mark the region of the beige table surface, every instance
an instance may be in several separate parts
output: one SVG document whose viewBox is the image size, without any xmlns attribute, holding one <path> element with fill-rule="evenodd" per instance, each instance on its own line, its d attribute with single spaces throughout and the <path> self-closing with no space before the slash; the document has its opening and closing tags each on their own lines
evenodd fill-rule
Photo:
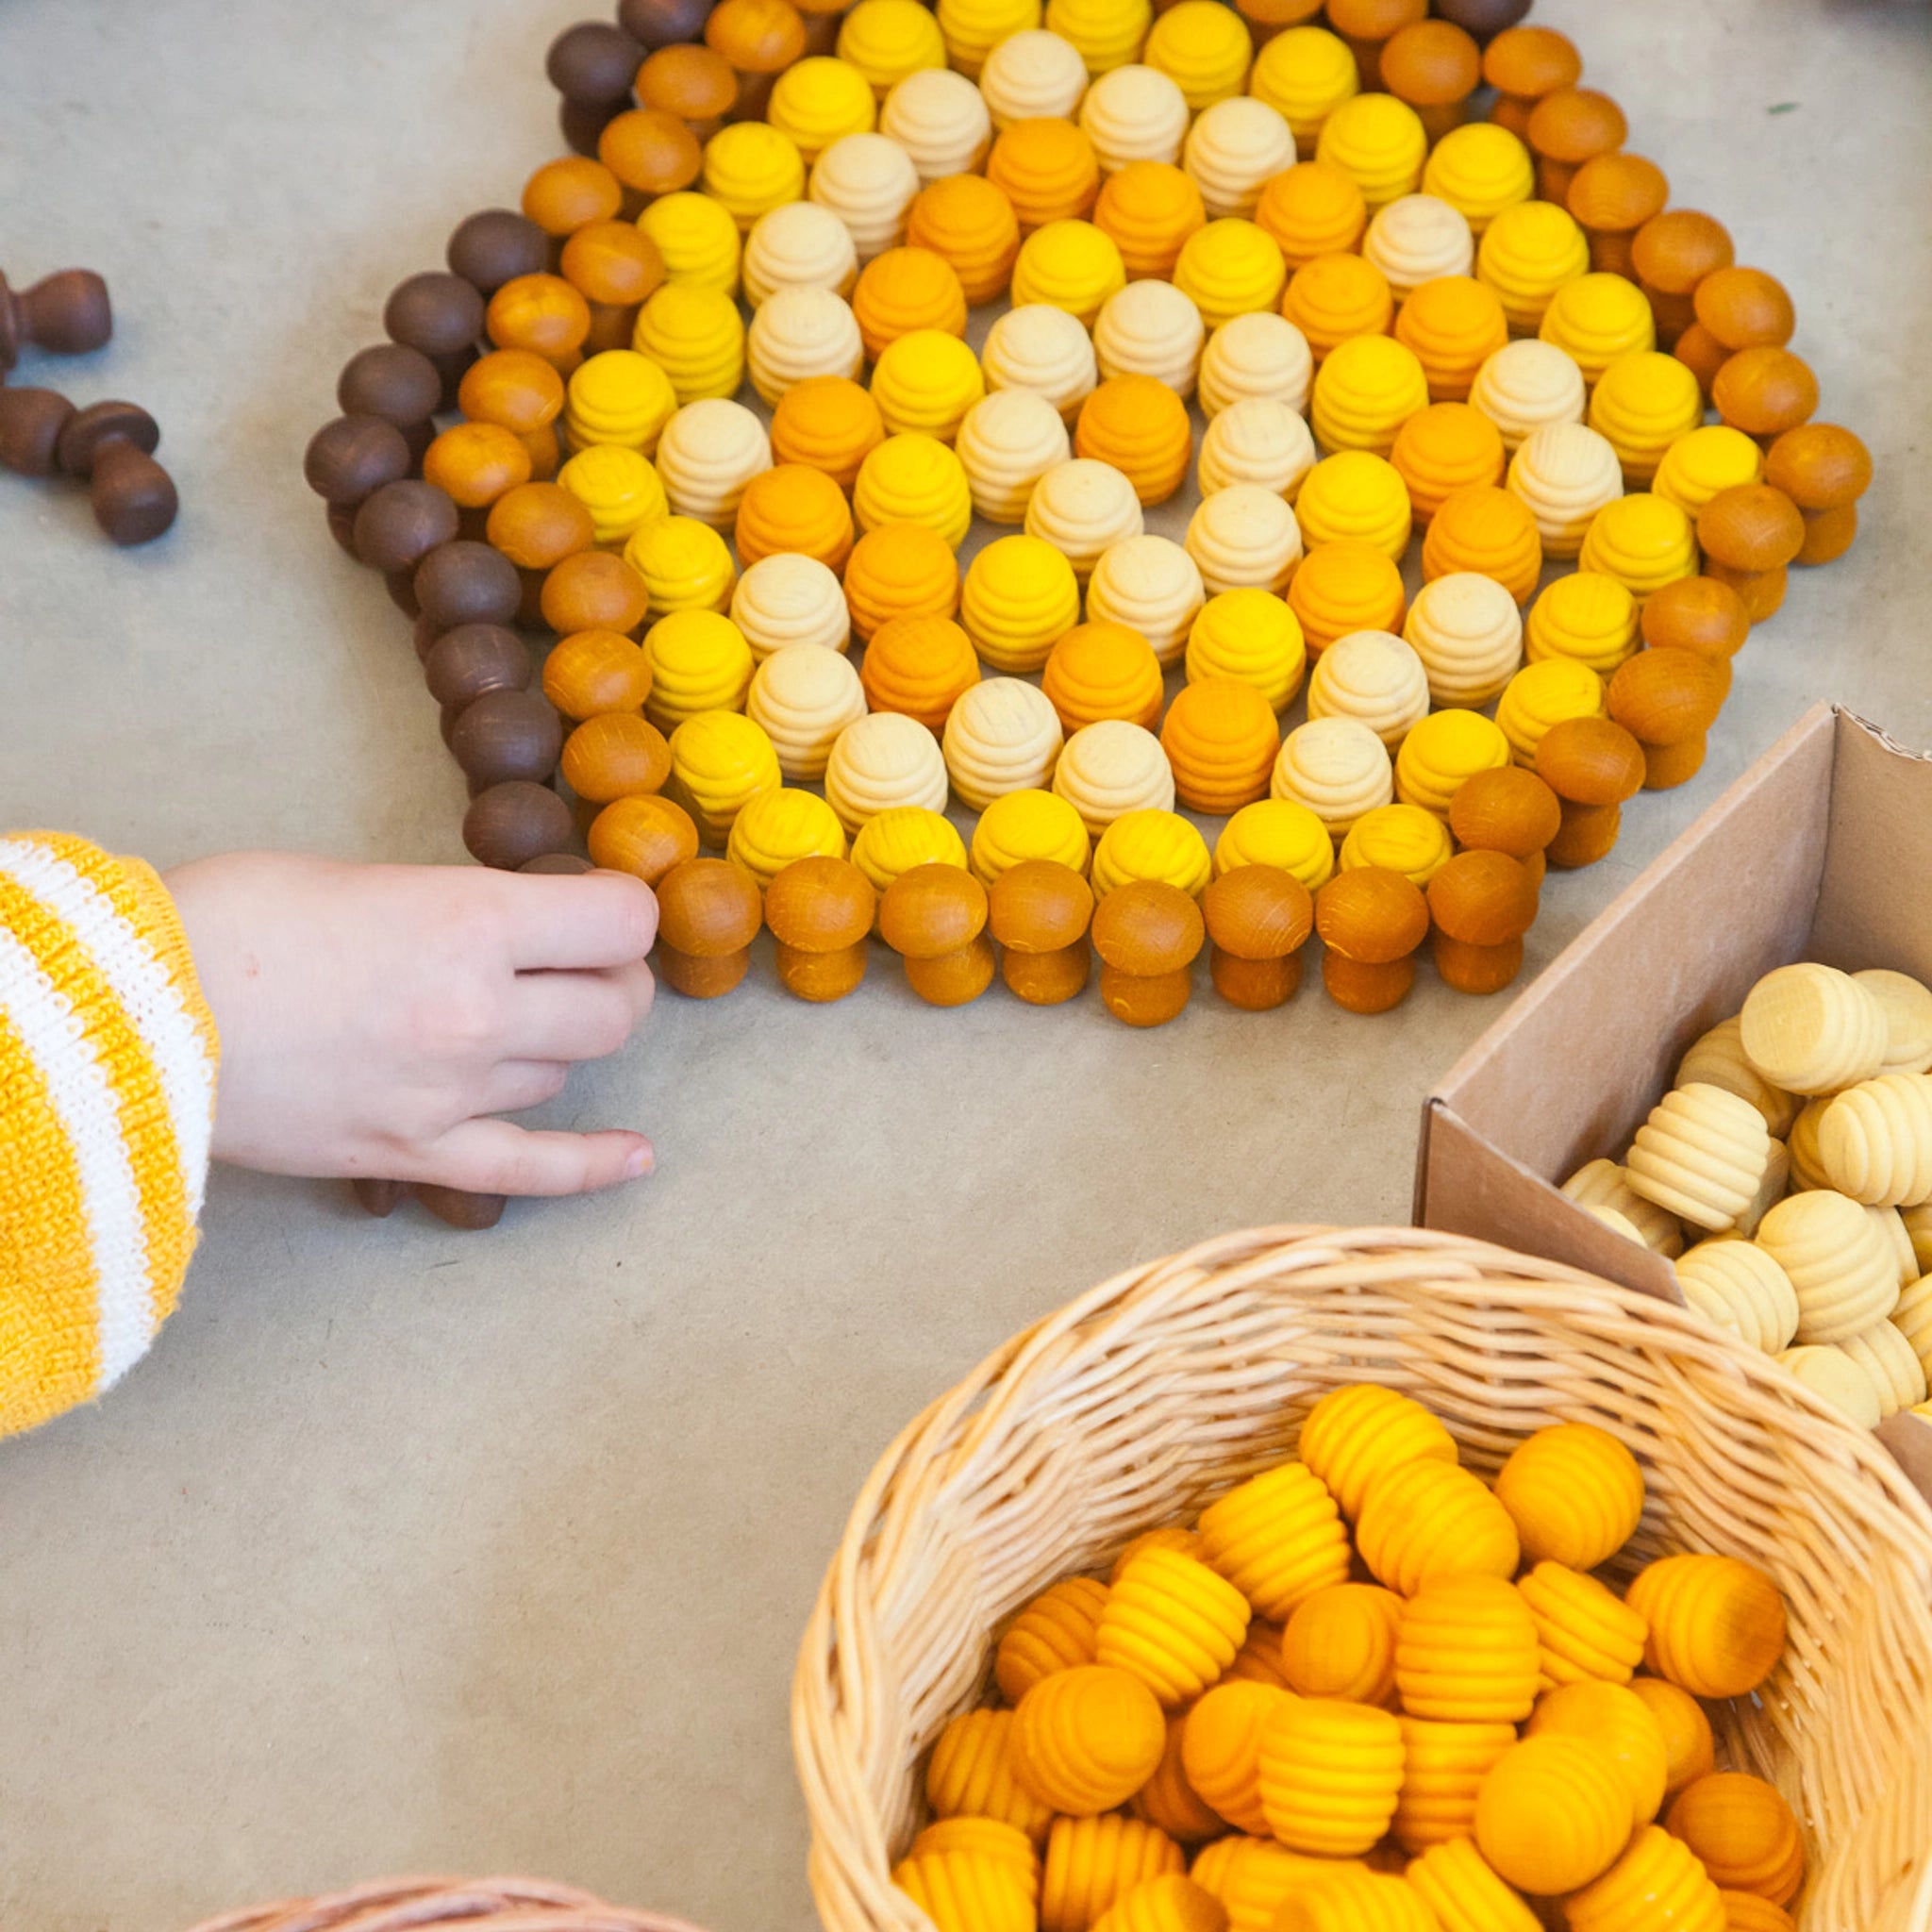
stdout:
<svg viewBox="0 0 1932 1932">
<path fill-rule="evenodd" d="M 1496 1009 L 1430 984 L 1396 1016 L 1368 1023 L 1311 997 L 1260 1020 L 1200 1000 L 1177 1025 L 1134 1036 L 1097 1008 L 1035 1013 L 1002 996 L 946 1017 L 917 1007 L 888 962 L 849 1004 L 808 1010 L 760 980 L 714 1007 L 666 1000 L 625 1056 L 576 1079 L 556 1117 L 642 1125 L 661 1149 L 657 1177 L 622 1196 L 511 1212 L 493 1235 L 460 1237 L 412 1213 L 372 1225 L 334 1189 L 218 1174 L 187 1301 L 147 1359 L 105 1404 L 0 1448 L 0 1922 L 42 1932 L 163 1932 L 231 1905 L 404 1869 L 531 1870 L 739 1931 L 808 1924 L 804 1824 L 786 1733 L 791 1656 L 823 1567 L 864 1473 L 902 1424 L 1006 1335 L 1127 1263 L 1253 1223 L 1405 1220 L 1419 1099 Z M 154 408 L 186 507 L 168 541 L 127 556 L 98 541 L 81 499 L 0 477 L 0 824 L 67 825 L 163 862 L 243 843 L 425 861 L 458 860 L 461 798 L 399 615 L 328 541 L 298 464 L 346 355 L 377 336 L 381 299 L 472 207 L 509 201 L 555 138 L 541 55 L 573 1 L 15 0 L 0 9 L 0 260 L 23 276 L 78 260 L 110 275 L 121 323 L 106 355 L 40 378 Z M 1858 427 L 1879 460 L 1862 541 L 1837 568 L 1805 575 L 1747 650 L 1706 773 L 1680 792 L 1639 800 L 1612 861 L 1551 884 L 1531 949 L 1540 964 L 1816 697 L 1840 697 L 1915 744 L 1932 743 L 1924 508 L 1932 497 L 1930 13 L 1910 0 L 1645 0 L 1615 8 L 1555 0 L 1535 15 L 1572 31 L 1686 204 L 1711 208 L 1793 291 L 1828 416 Z"/>
</svg>

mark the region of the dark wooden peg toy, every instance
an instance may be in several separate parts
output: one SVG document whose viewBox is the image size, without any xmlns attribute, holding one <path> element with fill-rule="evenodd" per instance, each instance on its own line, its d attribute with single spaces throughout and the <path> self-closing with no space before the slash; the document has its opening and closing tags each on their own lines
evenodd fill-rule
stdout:
<svg viewBox="0 0 1932 1932">
<path fill-rule="evenodd" d="M 59 436 L 76 411 L 74 405 L 65 397 L 50 390 L 30 387 L 0 388 L 0 466 L 20 475 L 41 477 L 52 476 L 58 467 L 57 450 Z"/>
<path fill-rule="evenodd" d="M 61 430 L 55 448 L 59 470 L 89 481 L 92 511 L 101 529 L 116 543 L 127 547 L 152 541 L 172 526 L 178 510 L 178 496 L 172 479 L 153 456 L 160 432 L 152 415 L 135 404 L 107 400 L 74 412 Z"/>
<path fill-rule="evenodd" d="M 90 270 L 71 269 L 56 273 L 21 291 L 10 287 L 4 274 L 0 274 L 0 375 L 12 368 L 25 348 L 31 345 L 55 354 L 71 355 L 90 352 L 103 346 L 112 335 L 112 315 L 106 281 Z"/>
</svg>

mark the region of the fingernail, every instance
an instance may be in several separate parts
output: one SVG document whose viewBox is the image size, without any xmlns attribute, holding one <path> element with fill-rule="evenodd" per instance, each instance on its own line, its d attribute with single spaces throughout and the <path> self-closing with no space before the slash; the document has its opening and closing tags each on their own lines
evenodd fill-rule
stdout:
<svg viewBox="0 0 1932 1932">
<path fill-rule="evenodd" d="M 625 1179 L 636 1179 L 651 1172 L 655 1165 L 655 1154 L 651 1146 L 647 1143 L 641 1145 L 631 1153 L 625 1163 Z"/>
</svg>

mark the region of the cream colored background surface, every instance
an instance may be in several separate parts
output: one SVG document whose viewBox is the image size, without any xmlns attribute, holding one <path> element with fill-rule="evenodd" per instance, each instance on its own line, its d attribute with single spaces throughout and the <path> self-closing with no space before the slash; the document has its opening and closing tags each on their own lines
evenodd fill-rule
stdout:
<svg viewBox="0 0 1932 1932">
<path fill-rule="evenodd" d="M 1379 1023 L 1307 999 L 1259 1020 L 1200 1000 L 1177 1025 L 1133 1036 L 1097 1007 L 1037 1014 L 1000 995 L 949 1016 L 918 1007 L 886 960 L 854 1001 L 808 1010 L 756 981 L 715 1007 L 666 1001 L 629 1052 L 575 1083 L 558 1118 L 636 1123 L 658 1139 L 660 1173 L 623 1196 L 511 1212 L 493 1235 L 459 1237 L 411 1213 L 369 1224 L 332 1189 L 220 1175 L 186 1306 L 113 1398 L 0 1452 L 0 1920 L 46 1932 L 162 1932 L 222 1907 L 396 1869 L 530 1869 L 740 1932 L 809 1923 L 785 1710 L 792 1652 L 822 1567 L 865 1471 L 904 1421 L 1008 1333 L 1122 1266 L 1216 1231 L 1278 1219 L 1405 1220 L 1419 1099 L 1494 1010 L 1435 987 Z M 245 842 L 424 861 L 458 860 L 461 797 L 398 613 L 329 541 L 298 464 L 346 355 L 378 335 L 381 299 L 473 207 L 508 201 L 556 141 L 541 55 L 571 0 L 16 0 L 0 13 L 0 259 L 23 278 L 75 261 L 108 273 L 121 316 L 115 343 L 89 365 L 23 369 L 87 399 L 129 394 L 156 410 L 186 508 L 169 540 L 125 556 L 97 539 L 82 499 L 0 476 L 0 823 L 66 825 L 163 862 Z M 1863 539 L 1848 560 L 1797 580 L 1785 612 L 1751 641 L 1707 772 L 1680 792 L 1638 801 L 1611 862 L 1552 884 L 1531 947 L 1541 962 L 1816 696 L 1838 696 L 1916 745 L 1932 742 L 1923 516 L 1932 494 L 1932 391 L 1924 372 L 1932 16 L 1913 0 L 1711 0 L 1698 7 L 1552 0 L 1534 16 L 1571 30 L 1684 203 L 1709 208 L 1793 291 L 1828 416 L 1858 427 L 1879 460 Z"/>
</svg>

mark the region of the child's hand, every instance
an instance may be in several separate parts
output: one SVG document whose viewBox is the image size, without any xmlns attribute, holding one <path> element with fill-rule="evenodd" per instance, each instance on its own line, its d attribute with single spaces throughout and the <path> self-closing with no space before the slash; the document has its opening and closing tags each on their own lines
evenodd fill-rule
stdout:
<svg viewBox="0 0 1932 1932">
<path fill-rule="evenodd" d="M 480 1193 L 553 1196 L 603 1187 L 650 1172 L 651 1143 L 636 1132 L 536 1132 L 491 1117 L 547 1102 L 564 1086 L 569 1063 L 614 1053 L 650 1006 L 654 982 L 643 958 L 656 934 L 656 900 L 643 885 L 621 874 L 521 875 L 481 869 L 359 865 L 270 853 L 235 854 L 189 864 L 168 874 L 223 1047 L 212 1149 L 217 1158 L 276 1174 L 423 1181 Z"/>
</svg>

